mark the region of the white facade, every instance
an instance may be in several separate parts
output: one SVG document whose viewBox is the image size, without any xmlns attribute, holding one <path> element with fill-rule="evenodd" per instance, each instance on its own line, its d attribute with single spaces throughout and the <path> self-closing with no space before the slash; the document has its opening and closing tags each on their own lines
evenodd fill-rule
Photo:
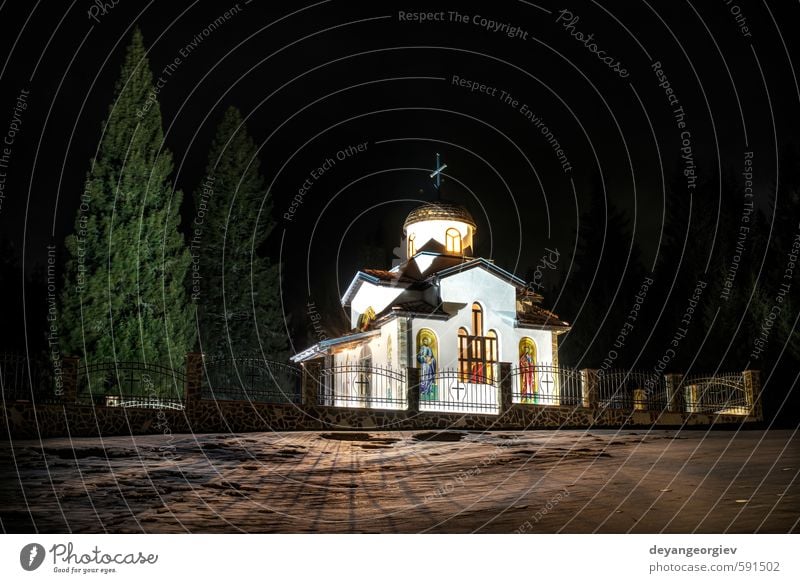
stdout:
<svg viewBox="0 0 800 583">
<path fill-rule="evenodd" d="M 474 244 L 474 222 L 464 208 L 448 204 L 440 214 L 436 204 L 428 204 L 412 212 L 405 224 L 406 251 L 413 253 L 403 264 L 390 270 L 365 269 L 358 273 L 342 299 L 343 306 L 350 308 L 353 333 L 312 347 L 294 357 L 296 362 L 323 357 L 326 366 L 336 373 L 328 388 L 331 405 L 394 408 L 405 408 L 405 372 L 408 367 L 418 368 L 423 379 L 438 374 L 436 383 L 422 382 L 420 410 L 495 412 L 499 407 L 498 384 L 499 363 L 506 362 L 519 371 L 522 356 L 546 367 L 557 364 L 556 336 L 568 329 L 568 325 L 534 304 L 542 299 L 526 291 L 524 282 L 488 261 L 464 256 Z M 558 379 L 544 378 L 539 371 L 535 382 L 538 402 L 558 404 Z M 483 324 L 480 330 L 473 330 L 473 308 L 478 305 Z M 515 393 L 522 393 L 520 376 L 514 377 Z"/>
</svg>

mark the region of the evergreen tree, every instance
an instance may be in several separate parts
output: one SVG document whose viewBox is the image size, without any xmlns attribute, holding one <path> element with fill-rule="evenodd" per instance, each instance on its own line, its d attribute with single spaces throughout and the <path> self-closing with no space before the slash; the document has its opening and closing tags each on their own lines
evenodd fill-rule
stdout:
<svg viewBox="0 0 800 583">
<path fill-rule="evenodd" d="M 163 146 L 162 120 L 141 32 L 137 29 L 128 48 L 103 131 L 97 156 L 91 162 L 75 223 L 75 233 L 66 239 L 67 257 L 64 288 L 61 300 L 61 324 L 65 353 L 78 355 L 90 361 L 136 361 L 179 364 L 193 343 L 192 326 L 184 284 L 190 260 L 183 237 L 178 230 L 181 192 L 174 192 L 168 178 L 172 170 L 172 156 Z"/>
<path fill-rule="evenodd" d="M 604 193 L 599 177 L 594 177 L 590 202 L 580 218 L 580 229 L 572 272 L 563 287 L 567 290 L 558 309 L 560 315 L 573 324 L 573 328 L 562 343 L 559 354 L 563 362 L 576 366 L 598 366 L 606 358 L 630 308 L 630 304 L 643 276 L 640 251 L 630 227 L 629 220 Z M 625 365 L 639 347 L 631 344 L 626 352 L 619 350 L 619 357 L 614 363 L 614 368 Z"/>
<path fill-rule="evenodd" d="M 197 316 L 201 351 L 211 356 L 258 354 L 274 360 L 283 360 L 287 355 L 286 328 L 280 302 L 280 283 L 278 265 L 273 263 L 264 254 L 264 244 L 274 226 L 271 216 L 272 198 L 265 191 L 264 180 L 260 174 L 256 145 L 248 134 L 238 109 L 231 107 L 225 113 L 212 143 L 205 177 L 195 196 L 195 207 L 203 213 L 202 224 L 195 226 L 191 249 L 200 276 L 198 285 L 193 286 L 193 298 L 197 304 Z"/>
<path fill-rule="evenodd" d="M 654 329 L 651 356 L 657 359 L 662 357 L 669 348 L 675 351 L 665 372 L 685 372 L 694 361 L 707 333 L 703 314 L 710 302 L 713 312 L 718 305 L 711 288 L 722 263 L 708 260 L 714 242 L 714 254 L 720 254 L 720 242 L 714 239 L 719 227 L 717 220 L 719 209 L 719 187 L 715 177 L 698 181 L 696 189 L 690 190 L 678 163 L 669 184 L 662 243 L 657 260 L 655 278 L 657 284 L 647 300 L 664 308 Z M 684 318 L 696 289 L 700 295 L 687 327 Z M 685 328 L 687 334 L 678 340 L 678 346 L 671 346 L 673 338 Z M 702 360 L 693 363 L 702 368 Z"/>
<path fill-rule="evenodd" d="M 723 178 L 721 186 L 721 201 L 716 231 L 716 238 L 708 272 L 709 280 L 706 296 L 702 304 L 702 328 L 708 335 L 703 348 L 702 363 L 707 367 L 735 370 L 748 361 L 749 342 L 753 335 L 753 319 L 748 312 L 748 302 L 753 288 L 750 276 L 754 267 L 754 240 L 756 236 L 757 213 L 753 208 L 746 216 L 744 189 L 730 173 Z"/>
<path fill-rule="evenodd" d="M 800 268 L 789 269 L 790 259 L 800 227 L 797 210 L 800 206 L 800 149 L 795 143 L 783 145 L 780 154 L 780 174 L 778 183 L 774 185 L 777 193 L 772 200 L 768 218 L 763 218 L 759 233 L 763 239 L 760 244 L 767 249 L 767 256 L 762 273 L 755 283 L 757 287 L 753 310 L 756 324 L 754 334 L 760 334 L 762 325 L 769 321 L 771 311 L 779 310 L 768 335 L 768 346 L 766 352 L 753 364 L 758 367 L 773 362 L 785 344 L 784 358 L 800 361 L 800 334 L 792 329 L 799 307 L 797 289 L 800 284 Z"/>
</svg>

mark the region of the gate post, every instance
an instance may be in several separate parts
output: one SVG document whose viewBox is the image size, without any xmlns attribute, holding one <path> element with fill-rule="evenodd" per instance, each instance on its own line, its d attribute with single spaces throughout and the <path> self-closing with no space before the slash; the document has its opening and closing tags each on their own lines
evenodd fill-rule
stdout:
<svg viewBox="0 0 800 583">
<path fill-rule="evenodd" d="M 322 365 L 318 360 L 306 363 L 302 363 L 302 405 L 307 408 L 313 408 L 318 404 L 320 391 Z"/>
<path fill-rule="evenodd" d="M 585 408 L 596 408 L 598 399 L 598 369 L 581 369 L 582 401 L 582 406 Z"/>
<path fill-rule="evenodd" d="M 513 402 L 512 396 L 513 390 L 513 384 L 511 374 L 511 363 L 507 362 L 499 362 L 500 388 L 500 415 L 508 411 L 512 408 Z"/>
<path fill-rule="evenodd" d="M 407 367 L 406 371 L 407 385 L 407 409 L 408 413 L 413 414 L 419 413 L 420 409 L 420 369 L 412 367 Z"/>
<path fill-rule="evenodd" d="M 186 356 L 185 387 L 185 398 L 187 408 L 200 400 L 203 378 L 203 353 L 199 352 L 188 352 Z"/>
<path fill-rule="evenodd" d="M 60 397 L 63 404 L 73 404 L 77 403 L 78 386 L 79 358 L 72 356 L 64 356 L 62 360 L 61 372 L 62 390 Z"/>
<path fill-rule="evenodd" d="M 747 370 L 742 373 L 743 377 L 744 387 L 748 410 L 750 415 L 757 418 L 759 420 L 763 420 L 762 394 L 762 390 L 759 370 Z"/>
<path fill-rule="evenodd" d="M 701 405 L 699 401 L 700 395 L 697 384 L 690 384 L 684 387 L 684 392 L 683 396 L 685 407 L 685 413 L 697 413 L 701 412 Z"/>
<path fill-rule="evenodd" d="M 667 399 L 667 410 L 671 412 L 683 412 L 685 408 L 685 403 L 683 391 L 680 389 L 683 381 L 683 375 L 675 373 L 664 374 Z"/>
</svg>

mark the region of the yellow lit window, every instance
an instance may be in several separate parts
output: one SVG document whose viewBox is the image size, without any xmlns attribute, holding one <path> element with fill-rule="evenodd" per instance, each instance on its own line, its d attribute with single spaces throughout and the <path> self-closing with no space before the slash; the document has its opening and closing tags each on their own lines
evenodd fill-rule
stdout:
<svg viewBox="0 0 800 583">
<path fill-rule="evenodd" d="M 453 228 L 451 228 L 446 230 L 446 251 L 456 253 L 461 253 L 462 249 L 462 245 L 461 236 L 458 230 Z"/>
</svg>

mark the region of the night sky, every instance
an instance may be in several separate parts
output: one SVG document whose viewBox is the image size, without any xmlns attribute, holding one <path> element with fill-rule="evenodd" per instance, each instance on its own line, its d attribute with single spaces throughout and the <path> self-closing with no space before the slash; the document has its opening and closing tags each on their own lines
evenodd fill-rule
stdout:
<svg viewBox="0 0 800 583">
<path fill-rule="evenodd" d="M 260 148 L 261 170 L 273 196 L 275 226 L 267 253 L 283 263 L 283 292 L 293 342 L 305 343 L 306 302 L 333 308 L 358 267 L 388 268 L 408 211 L 435 196 L 429 176 L 438 151 L 447 165 L 443 197 L 468 206 L 477 222 L 477 253 L 524 277 L 550 247 L 561 252 L 560 273 L 568 273 L 579 220 L 594 184 L 627 216 L 646 265 L 653 264 L 659 252 L 669 184 L 691 197 L 686 168 L 701 181 L 730 175 L 740 184 L 746 151 L 752 153 L 756 205 L 771 214 L 779 146 L 797 140 L 800 96 L 794 67 L 800 6 L 787 2 L 530 2 L 506 0 L 476 4 L 429 2 L 169 2 L 98 4 L 83 0 L 66 7 L 17 1 L 0 4 L 1 86 L 0 133 L 15 132 L 5 160 L 0 236 L 12 240 L 28 274 L 44 263 L 47 245 L 60 246 L 72 228 L 83 179 L 97 145 L 132 29 L 141 27 L 155 76 L 165 80 L 159 94 L 167 145 L 175 159 L 174 185 L 185 193 L 184 221 L 193 218 L 191 196 L 201 180 L 213 131 L 228 105 L 240 107 Z M 298 204 L 290 206 L 304 183 L 309 185 Z M 14 108 L 26 91 L 26 109 Z M 564 151 L 560 160 L 552 140 Z"/>
</svg>

